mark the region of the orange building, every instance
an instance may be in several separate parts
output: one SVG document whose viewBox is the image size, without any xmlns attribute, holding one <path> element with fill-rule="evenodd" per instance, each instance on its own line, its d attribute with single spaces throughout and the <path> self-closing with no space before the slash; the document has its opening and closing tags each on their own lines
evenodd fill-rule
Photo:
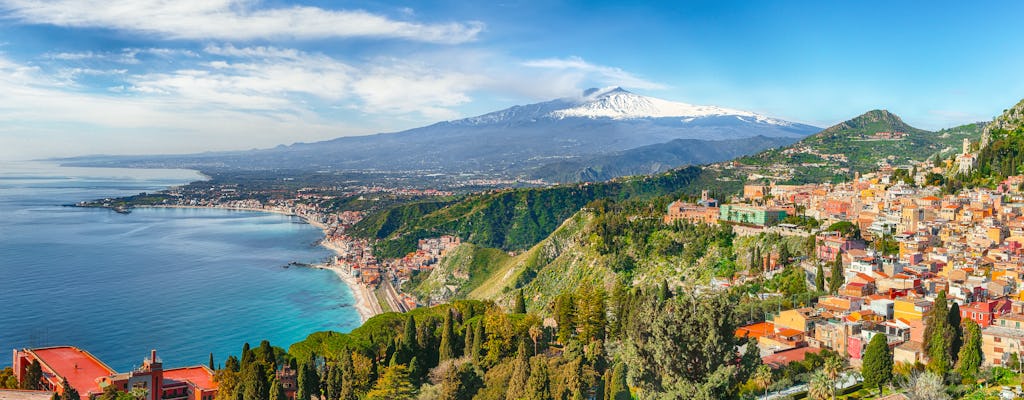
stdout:
<svg viewBox="0 0 1024 400">
<path fill-rule="evenodd" d="M 44 389 L 63 394 L 62 381 L 67 380 L 69 386 L 77 391 L 84 400 L 100 395 L 107 387 L 112 386 L 123 393 L 138 389 L 146 392 L 145 400 L 213 400 L 216 395 L 218 385 L 213 379 L 213 371 L 205 366 L 186 367 L 165 370 L 154 349 L 148 358 L 144 359 L 142 366 L 130 372 L 118 373 L 86 351 L 72 346 L 59 346 L 46 348 L 13 350 L 13 369 L 18 381 L 22 380 L 32 362 L 38 360 L 43 372 L 41 380 Z"/>
</svg>

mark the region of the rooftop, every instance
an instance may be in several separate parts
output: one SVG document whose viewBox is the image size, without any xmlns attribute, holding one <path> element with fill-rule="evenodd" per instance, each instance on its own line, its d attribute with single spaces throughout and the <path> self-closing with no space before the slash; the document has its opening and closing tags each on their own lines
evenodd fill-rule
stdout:
<svg viewBox="0 0 1024 400">
<path fill-rule="evenodd" d="M 171 379 L 179 381 L 187 381 L 199 388 L 209 390 L 218 388 L 217 384 L 213 379 L 213 373 L 206 366 L 194 366 L 192 367 L 187 367 L 164 370 L 163 375 L 165 379 Z"/>
<path fill-rule="evenodd" d="M 44 371 L 48 368 L 58 375 L 67 379 L 70 386 L 76 389 L 83 397 L 89 392 L 98 393 L 102 392 L 95 378 L 112 375 L 113 370 L 86 351 L 70 346 L 63 346 L 28 350 L 37 357 L 44 366 Z"/>
<path fill-rule="evenodd" d="M 25 390 L 15 389 L 0 389 L 0 400 L 50 400 L 54 392 L 46 391 Z"/>
</svg>

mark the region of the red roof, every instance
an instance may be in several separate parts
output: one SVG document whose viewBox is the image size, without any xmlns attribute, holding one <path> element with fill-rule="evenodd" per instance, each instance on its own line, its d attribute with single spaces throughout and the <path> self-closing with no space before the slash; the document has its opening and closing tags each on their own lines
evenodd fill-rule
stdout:
<svg viewBox="0 0 1024 400">
<path fill-rule="evenodd" d="M 193 367 L 187 367 L 164 370 L 163 375 L 164 379 L 171 379 L 181 381 L 187 381 L 201 389 L 208 390 L 212 390 L 217 389 L 218 385 L 214 381 L 212 372 L 206 366 L 197 366 Z"/>
<path fill-rule="evenodd" d="M 761 322 L 741 327 L 736 330 L 735 335 L 738 338 L 750 337 L 755 338 L 759 338 L 774 332 L 775 327 L 773 323 L 769 322 Z"/>
<path fill-rule="evenodd" d="M 763 363 L 777 368 L 787 365 L 791 362 L 796 361 L 803 361 L 808 353 L 820 353 L 822 348 L 801 347 L 796 349 L 788 350 L 769 355 L 762 358 Z"/>
<path fill-rule="evenodd" d="M 70 346 L 63 346 L 30 350 L 40 361 L 44 366 L 44 370 L 48 369 L 60 377 L 67 379 L 69 385 L 75 389 L 84 397 L 90 392 L 97 393 L 102 392 L 97 382 L 98 378 L 113 375 L 114 371 L 86 351 Z"/>
</svg>

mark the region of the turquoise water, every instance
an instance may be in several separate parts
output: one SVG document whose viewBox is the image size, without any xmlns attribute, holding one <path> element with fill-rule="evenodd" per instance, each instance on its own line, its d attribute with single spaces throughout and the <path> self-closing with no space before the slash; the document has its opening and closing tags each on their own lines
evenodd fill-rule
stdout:
<svg viewBox="0 0 1024 400">
<path fill-rule="evenodd" d="M 118 371 L 128 371 L 155 347 L 167 366 L 205 364 L 211 351 L 219 364 L 229 354 L 238 354 L 246 340 L 254 346 L 263 338 L 285 348 L 315 331 L 330 329 L 347 332 L 361 323 L 350 291 L 331 271 L 283 267 L 291 261 L 313 263 L 325 260 L 331 253 L 317 244 L 322 232 L 296 218 L 266 213 L 202 209 L 136 209 L 128 216 L 101 209 L 66 208 L 60 205 L 85 200 L 154 191 L 200 178 L 194 171 L 62 168 L 36 163 L 0 163 L 0 350 L 68 344 L 86 349 Z M 0 356 L 0 366 L 10 365 L 11 359 Z"/>
</svg>

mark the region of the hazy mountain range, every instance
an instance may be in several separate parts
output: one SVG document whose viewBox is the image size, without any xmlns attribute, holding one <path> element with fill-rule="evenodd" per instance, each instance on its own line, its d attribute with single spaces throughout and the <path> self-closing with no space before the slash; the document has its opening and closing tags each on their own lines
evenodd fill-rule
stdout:
<svg viewBox="0 0 1024 400">
<path fill-rule="evenodd" d="M 586 90 L 581 96 L 519 106 L 465 119 L 442 122 L 401 132 L 339 138 L 315 143 L 298 143 L 257 150 L 157 156 L 88 156 L 61 160 L 76 165 L 108 166 L 256 169 L 425 171 L 521 174 L 557 180 L 586 180 L 657 171 L 686 164 L 715 162 L 791 143 L 821 129 L 740 110 L 675 102 L 635 94 L 615 87 Z"/>
</svg>

